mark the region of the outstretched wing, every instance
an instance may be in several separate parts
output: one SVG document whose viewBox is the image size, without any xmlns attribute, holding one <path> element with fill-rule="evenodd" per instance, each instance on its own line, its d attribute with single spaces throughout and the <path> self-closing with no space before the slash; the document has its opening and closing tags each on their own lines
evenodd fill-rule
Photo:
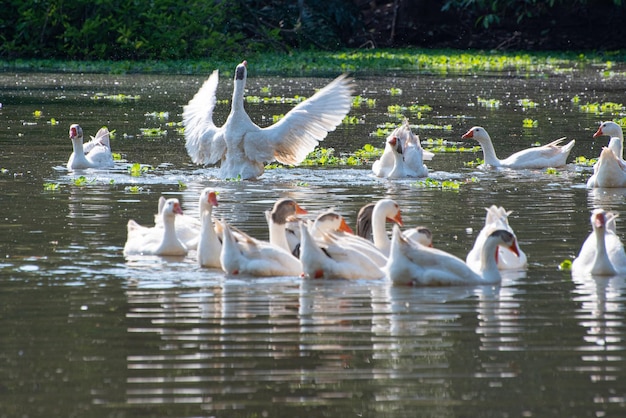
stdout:
<svg viewBox="0 0 626 418">
<path fill-rule="evenodd" d="M 220 129 L 216 127 L 213 121 L 213 113 L 216 103 L 216 93 L 219 76 L 218 70 L 215 70 L 204 83 L 196 94 L 183 109 L 183 124 L 185 129 L 186 147 L 188 153 L 194 163 L 201 164 L 214 164 L 221 159 L 226 150 L 226 144 Z"/>
<path fill-rule="evenodd" d="M 252 132 L 247 133 L 244 138 L 244 152 L 250 157 L 260 162 L 276 160 L 284 164 L 295 165 L 300 163 L 317 145 L 321 141 L 340 124 L 345 116 L 350 110 L 354 85 L 352 80 L 344 73 L 323 88 L 288 112 L 283 119 L 271 126 Z"/>
</svg>

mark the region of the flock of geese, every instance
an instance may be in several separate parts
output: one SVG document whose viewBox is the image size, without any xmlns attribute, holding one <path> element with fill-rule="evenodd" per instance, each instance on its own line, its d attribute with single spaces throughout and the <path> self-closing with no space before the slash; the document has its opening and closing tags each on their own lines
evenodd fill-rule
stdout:
<svg viewBox="0 0 626 418">
<path fill-rule="evenodd" d="M 527 261 L 508 222 L 509 211 L 495 206 L 488 208 L 484 226 L 466 260 L 432 247 L 429 231 L 424 228 L 401 231 L 402 221 L 399 207 L 393 200 L 384 199 L 363 209 L 359 215 L 357 233 L 353 233 L 340 214 L 329 210 L 313 219 L 297 218 L 306 213 L 294 200 L 281 198 L 267 214 L 270 238 L 267 242 L 256 239 L 222 220 L 212 219 L 212 208 L 218 205 L 216 193 L 206 188 L 199 198 L 200 220 L 184 215 L 177 199 L 160 199 L 154 226 L 148 228 L 129 220 L 124 255 L 147 254 L 163 256 L 184 256 L 193 251 L 202 267 L 219 268 L 230 275 L 269 276 L 295 275 L 310 278 L 379 279 L 386 277 L 395 284 L 430 285 L 447 285 L 497 283 L 501 280 L 500 270 L 526 268 Z M 230 115 L 221 127 L 215 126 L 213 119 L 219 71 L 214 71 L 183 110 L 186 148 L 193 162 L 200 164 L 220 164 L 219 177 L 252 179 L 262 175 L 266 162 L 276 161 L 296 166 L 339 124 L 350 110 L 354 86 L 352 78 L 342 75 L 291 110 L 275 124 L 262 128 L 253 123 L 243 107 L 248 62 L 244 61 L 236 67 Z M 614 275 L 626 273 L 626 255 L 616 231 L 614 214 L 597 208 L 591 215 L 592 232 L 586 240 L 572 266 L 572 274 Z M 406 120 L 388 136 L 382 157 L 371 166 L 375 176 L 389 178 L 424 177 L 429 174 L 425 162 L 433 159 L 433 154 L 423 149 L 418 136 L 412 132 Z M 474 126 L 461 137 L 476 140 L 482 147 L 485 166 L 515 169 L 539 169 L 564 166 L 575 141 L 562 145 L 564 137 L 545 145 L 521 150 L 502 160 L 497 157 L 491 138 L 483 127 Z M 593 136 L 610 136 L 609 144 L 602 151 L 587 184 L 587 188 L 626 187 L 626 163 L 623 158 L 623 131 L 616 122 L 605 121 Z M 85 144 L 82 128 L 74 123 L 68 132 L 74 149 L 67 163 L 68 170 L 114 167 L 110 144 L 109 130 L 102 128 Z M 390 240 L 386 226 L 386 219 L 395 222 Z"/>
</svg>

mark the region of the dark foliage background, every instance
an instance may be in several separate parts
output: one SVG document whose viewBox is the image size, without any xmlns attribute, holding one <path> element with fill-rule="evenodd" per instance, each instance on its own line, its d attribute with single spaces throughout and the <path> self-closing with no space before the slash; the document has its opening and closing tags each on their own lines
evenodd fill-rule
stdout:
<svg viewBox="0 0 626 418">
<path fill-rule="evenodd" d="M 7 59 L 22 58 L 41 58 L 107 60 L 224 58 L 232 55 L 308 48 L 330 50 L 345 48 L 415 46 L 420 47 L 482 48 L 548 50 L 612 50 L 626 48 L 626 10 L 621 0 L 273 0 L 4 0 L 0 12 L 0 57 Z"/>
</svg>

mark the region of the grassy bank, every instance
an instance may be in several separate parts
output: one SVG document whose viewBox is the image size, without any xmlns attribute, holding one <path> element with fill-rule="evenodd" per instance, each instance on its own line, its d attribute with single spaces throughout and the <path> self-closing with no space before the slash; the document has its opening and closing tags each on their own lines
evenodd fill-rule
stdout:
<svg viewBox="0 0 626 418">
<path fill-rule="evenodd" d="M 122 74 L 131 73 L 206 74 L 216 69 L 227 73 L 233 70 L 235 65 L 245 59 L 249 60 L 250 70 L 256 74 L 335 75 L 338 71 L 356 73 L 389 73 L 389 71 L 446 74 L 466 74 L 499 71 L 511 71 L 519 73 L 555 73 L 568 71 L 594 64 L 606 65 L 610 70 L 612 63 L 626 62 L 626 53 L 622 52 L 603 53 L 589 52 L 516 52 L 407 49 L 364 50 L 360 49 L 338 52 L 304 51 L 287 54 L 274 52 L 249 56 L 235 57 L 231 60 L 214 60 L 209 57 L 205 60 L 175 61 L 108 61 L 0 60 L 0 67 L 4 71 L 25 71 L 104 73 Z"/>
</svg>

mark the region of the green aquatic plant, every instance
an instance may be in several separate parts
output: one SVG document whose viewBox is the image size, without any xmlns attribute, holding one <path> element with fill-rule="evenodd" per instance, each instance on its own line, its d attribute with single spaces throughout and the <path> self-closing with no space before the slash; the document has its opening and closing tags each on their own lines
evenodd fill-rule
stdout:
<svg viewBox="0 0 626 418">
<path fill-rule="evenodd" d="M 127 169 L 129 173 L 132 177 L 138 177 L 147 172 L 153 169 L 150 165 L 143 165 L 139 163 L 133 163 L 133 164 L 127 167 Z"/>
<path fill-rule="evenodd" d="M 132 186 L 127 186 L 124 188 L 125 192 L 135 194 L 144 191 L 144 188 L 140 186 L 134 185 Z"/>
<path fill-rule="evenodd" d="M 33 111 L 33 116 L 36 118 L 41 118 L 43 114 L 44 113 L 40 110 L 37 110 Z"/>
<path fill-rule="evenodd" d="M 589 159 L 583 156 L 579 156 L 575 158 L 574 163 L 575 165 L 586 166 L 592 166 L 596 164 L 597 163 L 597 159 L 595 158 L 591 158 Z"/>
<path fill-rule="evenodd" d="M 245 96 L 245 102 L 253 104 L 297 104 L 307 99 L 307 97 L 297 95 L 294 97 L 275 97 L 277 96 L 269 97 L 263 97 L 257 96 L 251 95 L 253 96 Z"/>
<path fill-rule="evenodd" d="M 552 167 L 548 167 L 547 169 L 546 167 L 545 173 L 551 175 L 561 175 L 561 174 L 557 169 Z"/>
<path fill-rule="evenodd" d="M 156 119 L 165 120 L 169 119 L 169 112 L 166 111 L 156 112 L 157 111 L 153 112 L 145 113 L 144 116 Z"/>
<path fill-rule="evenodd" d="M 369 108 L 371 108 L 375 107 L 376 103 L 376 99 L 374 98 L 366 98 L 362 96 L 358 95 L 353 97 L 352 103 L 352 107 L 355 108 L 359 108 L 364 105 Z"/>
<path fill-rule="evenodd" d="M 501 101 L 497 99 L 487 99 L 479 97 L 477 97 L 477 101 L 478 105 L 479 105 L 486 108 L 493 109 L 499 108 L 501 104 Z"/>
<path fill-rule="evenodd" d="M 484 159 L 479 158 L 475 158 L 477 159 L 470 161 L 466 162 L 462 162 L 465 167 L 476 167 L 484 164 Z"/>
<path fill-rule="evenodd" d="M 390 95 L 393 96 L 397 96 L 402 95 L 402 89 L 400 88 L 395 88 L 393 87 L 388 90 Z"/>
<path fill-rule="evenodd" d="M 52 118 L 48 121 L 48 125 L 49 124 L 52 126 L 58 125 L 59 123 L 60 122 L 55 119 L 56 118 Z"/>
<path fill-rule="evenodd" d="M 141 134 L 142 136 L 152 138 L 167 136 L 167 130 L 165 130 L 159 127 L 160 128 L 140 128 Z"/>
<path fill-rule="evenodd" d="M 526 98 L 524 98 L 518 100 L 518 104 L 523 108 L 525 109 L 536 108 L 538 105 L 539 104 L 535 102 L 530 99 Z"/>
<path fill-rule="evenodd" d="M 188 187 L 185 183 L 180 180 L 178 180 L 178 186 L 179 190 L 186 190 Z"/>
<path fill-rule="evenodd" d="M 261 90 L 261 93 L 269 96 L 271 93 L 271 86 L 268 85 L 268 86 L 261 87 L 260 92 Z"/>
<path fill-rule="evenodd" d="M 478 178 L 474 177 L 464 180 L 466 181 L 452 180 L 446 180 L 440 181 L 429 177 L 425 179 L 417 181 L 411 184 L 416 187 L 427 188 L 432 188 L 444 190 L 459 190 L 462 184 L 473 183 L 478 182 Z"/>
<path fill-rule="evenodd" d="M 104 100 L 122 103 L 139 100 L 141 96 L 135 95 L 117 94 L 111 95 L 99 92 L 94 94 L 90 99 L 97 101 Z"/>
<path fill-rule="evenodd" d="M 45 191 L 58 191 L 60 188 L 60 184 L 58 183 L 53 183 L 50 182 L 42 184 Z"/>
<path fill-rule="evenodd" d="M 240 182 L 242 181 L 242 177 L 241 174 L 238 174 L 237 177 L 231 178 L 227 178 L 223 179 L 226 181 L 233 182 Z"/>
<path fill-rule="evenodd" d="M 562 271 L 571 271 L 572 265 L 572 260 L 568 259 L 565 259 L 559 264 L 558 269 Z"/>
<path fill-rule="evenodd" d="M 534 128 L 538 127 L 538 122 L 539 121 L 528 118 L 524 118 L 526 119 L 523 119 L 522 124 L 524 128 Z"/>
<path fill-rule="evenodd" d="M 356 125 L 365 123 L 365 121 L 356 116 L 346 115 L 342 121 L 342 124 L 347 125 Z"/>
<path fill-rule="evenodd" d="M 579 106 L 579 110 L 585 113 L 589 113 L 598 115 L 607 114 L 618 114 L 624 110 L 624 106 L 620 103 L 608 102 L 599 103 L 595 102 L 593 103 L 587 103 Z"/>
<path fill-rule="evenodd" d="M 338 165 L 340 161 L 339 158 L 334 155 L 334 148 L 326 148 L 318 147 L 312 152 L 308 155 L 302 163 L 302 165 L 308 166 L 321 165 Z"/>
<path fill-rule="evenodd" d="M 79 176 L 79 177 L 74 179 L 73 182 L 74 185 L 81 187 L 86 185 L 90 183 L 94 183 L 96 180 L 95 178 L 90 180 L 89 180 L 84 176 Z"/>
</svg>

